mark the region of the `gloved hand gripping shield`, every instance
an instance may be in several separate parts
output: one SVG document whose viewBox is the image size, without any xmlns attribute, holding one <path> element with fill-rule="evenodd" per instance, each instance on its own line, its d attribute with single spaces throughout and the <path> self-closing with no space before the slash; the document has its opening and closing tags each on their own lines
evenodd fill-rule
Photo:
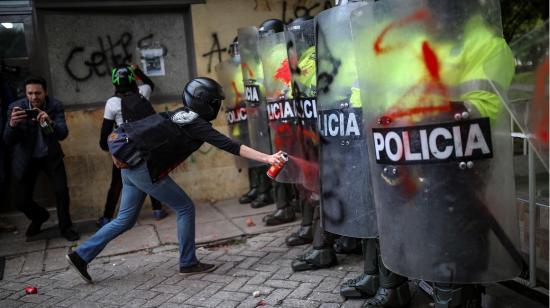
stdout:
<svg viewBox="0 0 550 308">
<path fill-rule="evenodd" d="M 223 88 L 226 97 L 223 102 L 222 106 L 225 114 L 230 136 L 234 139 L 245 145 L 250 146 L 249 134 L 244 89 L 241 66 L 240 60 L 240 56 L 236 55 L 218 64 L 215 68 L 219 82 Z M 258 162 L 245 159 L 239 156 L 235 156 L 235 160 L 237 168 L 247 168 L 260 165 Z"/>
<path fill-rule="evenodd" d="M 363 127 L 364 112 L 361 106 L 360 96 L 365 93 L 359 92 L 349 22 L 351 11 L 365 5 L 365 3 L 351 3 L 321 12 L 316 18 L 317 66 L 317 97 L 319 118 L 320 148 L 321 196 L 321 223 L 326 231 L 341 235 L 362 238 L 372 238 L 377 236 L 376 215 L 370 180 L 368 154 Z"/>
<path fill-rule="evenodd" d="M 289 160 L 284 167 L 275 180 L 279 182 L 288 183 L 299 183 L 302 178 L 299 162 L 303 155 L 300 143 L 301 128 L 298 121 L 297 112 L 292 96 L 291 81 L 291 76 L 287 54 L 285 32 L 276 33 L 270 32 L 261 37 L 260 42 L 260 54 L 265 78 L 264 82 L 267 104 L 267 111 L 270 128 L 272 145 L 274 152 L 283 151 L 289 155 Z"/>
<path fill-rule="evenodd" d="M 508 280 L 518 276 L 522 260 L 517 250 L 518 233 L 509 118 L 501 101 L 491 89 L 482 66 L 502 54 L 497 65 L 500 72 L 497 82 L 504 88 L 508 88 L 513 72 L 513 57 L 501 35 L 498 1 L 483 1 L 483 5 L 476 0 L 457 1 L 451 0 L 385 0 L 353 11 L 351 21 L 361 92 L 368 95 L 361 96 L 370 158 L 374 196 L 377 212 L 382 259 L 389 269 L 403 276 L 443 283 L 478 283 Z"/>
<path fill-rule="evenodd" d="M 494 91 L 498 94 L 523 134 L 527 136 L 530 143 L 547 171 L 549 170 L 549 103 L 549 47 L 548 21 L 546 23 L 530 32 L 511 44 L 512 51 L 516 59 L 516 74 L 508 91 L 500 86 L 497 82 L 491 82 Z M 485 66 L 488 76 L 496 76 L 501 73 L 498 68 L 498 56 L 492 61 L 488 62 Z M 490 81 L 499 79 L 490 77 Z"/>
<path fill-rule="evenodd" d="M 259 53 L 259 34 L 256 26 L 238 29 L 239 50 L 241 59 L 241 67 L 245 92 L 244 98 L 245 98 L 249 131 L 249 138 L 251 147 L 265 153 L 272 153 L 271 144 L 264 89 L 263 84 L 263 69 Z"/>
<path fill-rule="evenodd" d="M 293 23 L 287 27 L 287 50 L 289 61 L 289 66 L 291 73 L 293 96 L 296 108 L 299 125 L 301 125 L 300 144 L 301 144 L 303 157 L 294 157 L 295 160 L 300 159 L 299 164 L 303 178 L 300 181 L 308 191 L 319 193 L 319 135 L 317 127 L 316 77 L 316 65 L 315 42 L 314 21 L 311 19 Z"/>
</svg>

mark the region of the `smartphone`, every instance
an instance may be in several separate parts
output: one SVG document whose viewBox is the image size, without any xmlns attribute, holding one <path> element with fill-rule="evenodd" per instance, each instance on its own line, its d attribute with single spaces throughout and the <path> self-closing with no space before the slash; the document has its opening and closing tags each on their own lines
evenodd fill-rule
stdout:
<svg viewBox="0 0 550 308">
<path fill-rule="evenodd" d="M 31 119 L 36 119 L 36 116 L 37 118 L 39 112 L 37 111 L 39 110 L 33 109 L 26 109 L 25 112 L 27 117 Z"/>
</svg>

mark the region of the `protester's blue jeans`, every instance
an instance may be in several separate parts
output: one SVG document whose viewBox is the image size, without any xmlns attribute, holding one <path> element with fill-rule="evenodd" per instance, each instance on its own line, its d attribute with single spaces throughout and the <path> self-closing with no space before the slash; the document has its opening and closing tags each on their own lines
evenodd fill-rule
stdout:
<svg viewBox="0 0 550 308">
<path fill-rule="evenodd" d="M 146 163 L 142 163 L 131 169 L 122 169 L 122 176 L 123 186 L 119 212 L 116 218 L 97 231 L 94 235 L 75 250 L 78 255 L 85 261 L 89 263 L 99 254 L 110 241 L 134 226 L 136 222 L 145 197 L 148 194 L 171 207 L 176 212 L 177 218 L 177 228 L 179 244 L 180 258 L 180 266 L 185 267 L 192 266 L 198 263 L 195 252 L 195 207 L 192 201 L 188 196 L 168 175 L 156 183 L 152 183 Z"/>
</svg>

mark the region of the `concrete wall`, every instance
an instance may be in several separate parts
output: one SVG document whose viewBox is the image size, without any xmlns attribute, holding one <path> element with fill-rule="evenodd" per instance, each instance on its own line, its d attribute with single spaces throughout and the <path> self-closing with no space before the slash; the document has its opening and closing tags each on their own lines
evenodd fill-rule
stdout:
<svg viewBox="0 0 550 308">
<path fill-rule="evenodd" d="M 153 98 L 165 96 L 178 97 L 184 84 L 189 80 L 190 73 L 187 52 L 188 50 L 183 13 L 146 13 L 116 14 L 87 12 L 53 13 L 48 12 L 41 15 L 47 44 L 47 52 L 50 70 L 52 93 L 67 105 L 79 105 L 105 101 L 113 92 L 111 81 L 111 70 L 113 66 L 129 62 L 137 63 L 142 67 L 136 47 L 146 48 L 157 45 L 164 49 L 165 76 L 151 77 L 156 86 Z"/>
<path fill-rule="evenodd" d="M 66 112 L 67 122 L 70 131 L 69 137 L 61 144 L 66 155 L 65 160 L 70 191 L 72 215 L 74 219 L 87 219 L 99 217 L 102 213 L 107 191 L 111 177 L 111 168 L 112 162 L 108 153 L 101 151 L 98 145 L 100 128 L 103 116 L 103 108 L 94 108 L 76 111 Z M 232 155 L 221 151 L 206 144 L 169 175 L 196 201 L 213 201 L 235 197 L 245 192 L 248 184 L 246 172 L 240 172 L 234 165 L 234 160 Z M 157 111 L 172 110 L 180 106 L 180 102 L 155 105 Z M 215 126 L 215 128 L 225 133 L 226 127 Z M 150 210 L 149 201 L 147 198 L 145 208 Z M 53 206 L 53 201 L 50 197 L 47 202 Z"/>
</svg>

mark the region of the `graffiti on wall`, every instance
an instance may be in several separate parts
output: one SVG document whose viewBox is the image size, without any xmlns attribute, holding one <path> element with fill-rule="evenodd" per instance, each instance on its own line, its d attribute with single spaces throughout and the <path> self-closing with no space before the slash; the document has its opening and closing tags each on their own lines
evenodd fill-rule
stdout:
<svg viewBox="0 0 550 308">
<path fill-rule="evenodd" d="M 321 1 L 303 0 L 283 0 L 282 3 L 281 20 L 286 24 L 292 22 L 294 19 L 302 17 L 313 17 L 323 10 L 328 9 L 332 7 L 332 2 L 328 0 Z M 222 56 L 227 50 L 227 48 L 221 48 L 218 35 L 215 31 L 212 35 L 212 42 L 210 50 L 202 55 L 203 58 L 208 58 L 208 61 L 206 65 L 206 71 L 211 74 L 212 70 L 212 66 L 217 63 L 213 63 L 215 55 L 219 64 L 222 60 Z M 263 10 L 272 11 L 272 6 L 269 0 L 254 0 L 254 11 L 259 11 Z"/>
<path fill-rule="evenodd" d="M 282 1 L 282 14 L 281 19 L 285 24 L 291 22 L 295 19 L 300 17 L 311 18 L 315 16 L 319 12 L 323 10 L 328 9 L 332 7 L 332 2 L 327 0 L 325 1 Z"/>
<path fill-rule="evenodd" d="M 206 53 L 202 54 L 202 57 L 208 57 L 207 70 L 208 73 L 211 73 L 212 69 L 212 61 L 215 54 L 217 55 L 218 63 L 222 61 L 222 57 L 223 53 L 227 51 L 227 48 L 221 48 L 218 37 L 217 33 L 212 33 L 212 44 L 210 49 L 211 50 Z"/>
<path fill-rule="evenodd" d="M 71 49 L 65 61 L 64 66 L 67 73 L 74 81 L 85 81 L 89 79 L 94 75 L 102 77 L 110 74 L 112 67 L 133 62 L 133 53 L 135 48 L 145 48 L 152 45 L 155 34 L 150 34 L 140 37 L 134 45 L 132 33 L 124 32 L 113 39 L 109 34 L 104 37 L 98 36 L 96 48 L 91 50 L 83 46 L 76 46 Z M 162 45 L 164 57 L 167 53 L 167 48 Z M 77 61 L 83 58 L 84 62 Z"/>
</svg>

